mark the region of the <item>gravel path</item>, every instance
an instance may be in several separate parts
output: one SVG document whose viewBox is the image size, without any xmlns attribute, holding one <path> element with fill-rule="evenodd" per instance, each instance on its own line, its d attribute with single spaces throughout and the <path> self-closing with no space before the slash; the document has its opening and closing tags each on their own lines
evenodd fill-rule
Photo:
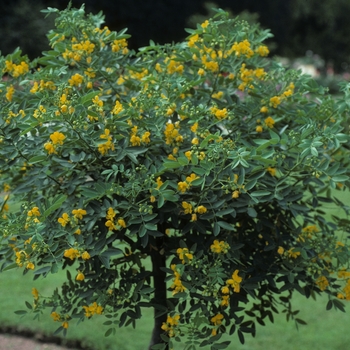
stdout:
<svg viewBox="0 0 350 350">
<path fill-rule="evenodd" d="M 55 344 L 36 341 L 29 338 L 14 335 L 0 334 L 0 350 L 68 350 L 68 348 L 60 346 Z M 69 350 L 73 350 L 71 347 Z"/>
</svg>

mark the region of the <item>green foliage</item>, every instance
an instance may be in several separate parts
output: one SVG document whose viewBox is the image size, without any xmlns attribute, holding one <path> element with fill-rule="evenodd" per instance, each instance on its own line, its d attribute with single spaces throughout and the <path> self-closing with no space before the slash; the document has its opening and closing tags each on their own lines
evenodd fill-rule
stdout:
<svg viewBox="0 0 350 350">
<path fill-rule="evenodd" d="M 209 345 L 214 349 L 225 349 L 230 342 L 220 340 L 223 333 L 236 333 L 243 344 L 245 333 L 255 334 L 256 322 L 264 326 L 282 304 L 288 318 L 302 324 L 291 307 L 291 294 L 297 291 L 308 298 L 322 292 L 329 294 L 328 308 L 344 309 L 339 298 L 350 299 L 349 268 L 349 250 L 344 232 L 348 232 L 349 220 L 335 216 L 331 222 L 325 219 L 322 204 L 333 203 L 347 214 L 349 208 L 334 195 L 349 185 L 348 86 L 343 85 L 344 99 L 336 101 L 310 78 L 267 59 L 268 49 L 263 43 L 270 33 L 236 19 L 228 19 L 227 13 L 219 10 L 214 18 L 190 30 L 187 42 L 161 46 L 152 43 L 136 52 L 128 51 L 126 30 L 116 33 L 100 27 L 103 22 L 102 14 L 85 16 L 84 8 L 59 11 L 51 8 L 45 12 L 57 14 L 56 28 L 48 33 L 51 49 L 31 63 L 18 51 L 0 59 L 3 79 L 1 83 L 0 146 L 1 183 L 5 192 L 1 203 L 2 271 L 18 266 L 34 271 L 34 279 L 72 266 L 78 272 L 74 275 L 67 268 L 67 281 L 48 298 L 33 290 L 34 306 L 29 303 L 27 313 L 39 314 L 49 307 L 53 320 L 61 323 L 57 332 L 66 332 L 70 321 L 106 315 L 106 335 L 115 334 L 118 327 L 136 325 L 144 307 L 156 308 L 156 319 L 162 320 L 162 343 L 152 347 L 160 349 L 186 335 L 188 349 Z M 9 198 L 22 205 L 12 212 L 8 207 Z M 168 294 L 166 300 L 159 297 L 166 285 L 168 281 Z M 245 306 L 252 300 L 254 305 L 249 309 Z M 150 269 L 148 256 L 154 264 Z"/>
</svg>

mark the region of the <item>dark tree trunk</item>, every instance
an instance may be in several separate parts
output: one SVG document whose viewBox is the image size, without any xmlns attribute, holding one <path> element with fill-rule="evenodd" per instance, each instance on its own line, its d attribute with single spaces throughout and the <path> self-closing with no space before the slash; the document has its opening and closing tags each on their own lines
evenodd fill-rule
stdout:
<svg viewBox="0 0 350 350">
<path fill-rule="evenodd" d="M 154 294 L 154 303 L 164 308 L 167 308 L 167 290 L 165 278 L 166 278 L 166 272 L 162 271 L 161 268 L 166 266 L 166 258 L 164 252 L 163 243 L 163 239 L 163 237 L 156 238 L 156 246 L 151 246 L 151 251 L 152 271 L 155 291 Z M 154 326 L 150 343 L 149 350 L 150 350 L 153 345 L 158 344 L 163 342 L 160 336 L 164 331 L 161 328 L 163 322 L 166 322 L 167 316 L 167 312 L 157 317 L 158 310 L 157 306 L 154 309 Z M 164 348 L 168 350 L 168 347 Z"/>
</svg>

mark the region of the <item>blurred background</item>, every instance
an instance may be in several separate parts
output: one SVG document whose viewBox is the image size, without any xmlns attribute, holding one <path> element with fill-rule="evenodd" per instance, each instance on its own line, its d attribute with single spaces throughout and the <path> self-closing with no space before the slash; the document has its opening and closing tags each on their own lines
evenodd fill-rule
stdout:
<svg viewBox="0 0 350 350">
<path fill-rule="evenodd" d="M 269 28 L 274 36 L 268 44 L 272 55 L 281 57 L 288 63 L 302 66 L 308 73 L 317 77 L 331 77 L 335 74 L 347 79 L 350 71 L 350 23 L 349 19 L 350 7 L 350 0 L 247 0 L 243 1 L 225 0 L 204 1 L 198 0 L 72 0 L 73 7 L 79 7 L 85 2 L 87 12 L 96 13 L 103 10 L 106 24 L 109 28 L 117 31 L 126 27 L 132 36 L 129 42 L 133 49 L 148 45 L 150 38 L 157 43 L 163 43 L 182 40 L 186 35 L 184 27 L 194 27 L 196 22 L 201 22 L 210 16 L 212 7 L 219 7 L 229 11 L 233 16 L 238 15 L 252 23 L 259 22 L 263 28 Z M 68 6 L 68 0 L 0 0 L 0 49 L 3 55 L 10 53 L 17 47 L 21 47 L 23 52 L 31 58 L 39 56 L 42 51 L 48 49 L 45 34 L 53 25 L 53 18 L 49 17 L 45 19 L 40 10 L 49 6 L 64 9 Z"/>
</svg>

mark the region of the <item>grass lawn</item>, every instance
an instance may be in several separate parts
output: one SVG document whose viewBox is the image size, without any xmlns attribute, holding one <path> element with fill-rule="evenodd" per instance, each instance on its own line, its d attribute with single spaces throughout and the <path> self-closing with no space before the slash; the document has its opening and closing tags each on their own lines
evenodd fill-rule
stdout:
<svg viewBox="0 0 350 350">
<path fill-rule="evenodd" d="M 253 338 L 247 335 L 245 345 L 241 345 L 234 334 L 232 338 L 233 342 L 229 349 L 242 350 L 278 349 L 283 350 L 293 350 L 297 348 L 305 350 L 314 349 L 323 350 L 342 350 L 347 348 L 350 340 L 350 335 L 347 331 L 350 320 L 350 313 L 344 313 L 334 310 L 326 311 L 325 307 L 328 300 L 326 296 L 319 298 L 317 302 L 311 299 L 307 300 L 303 296 L 295 295 L 294 300 L 294 308 L 301 310 L 298 316 L 307 322 L 307 326 L 299 326 L 299 330 L 296 329 L 294 322 L 286 322 L 284 314 L 276 315 L 274 324 L 268 323 L 266 327 L 258 326 L 257 335 Z M 23 277 L 21 270 L 12 270 L 0 274 L 0 305 L 1 309 L 0 320 L 0 325 L 16 325 L 21 328 L 28 328 L 34 330 L 40 330 L 48 334 L 52 334 L 58 326 L 48 314 L 42 316 L 40 321 L 33 320 L 30 315 L 22 318 L 13 312 L 25 308 L 24 301 L 32 301 L 31 289 L 34 285 L 42 294 L 47 294 L 64 279 L 64 274 L 57 274 L 47 278 L 33 281 L 29 273 Z M 86 347 L 91 347 L 97 350 L 117 349 L 124 350 L 146 349 L 152 327 L 152 310 L 144 310 L 144 318 L 139 321 L 136 331 L 129 327 L 120 329 L 115 337 L 103 337 L 107 328 L 102 323 L 107 320 L 102 316 L 97 315 L 83 323 L 76 325 L 74 320 L 70 322 L 70 327 L 68 332 L 67 339 L 80 339 Z M 178 344 L 174 350 L 180 350 L 184 348 L 184 344 Z"/>
<path fill-rule="evenodd" d="M 311 299 L 307 300 L 303 296 L 296 294 L 293 299 L 294 303 L 294 310 L 300 310 L 298 317 L 307 322 L 307 326 L 299 326 L 299 330 L 296 329 L 294 322 L 287 322 L 284 314 L 275 315 L 275 320 L 273 324 L 268 323 L 266 327 L 257 326 L 257 334 L 255 338 L 247 335 L 245 344 L 241 345 L 236 335 L 231 336 L 232 344 L 228 349 L 241 350 L 292 350 L 296 349 L 311 350 L 343 350 L 349 348 L 350 336 L 348 329 L 350 322 L 350 308 L 346 305 L 347 313 L 334 310 L 326 311 L 327 296 L 320 297 L 317 301 Z M 36 287 L 41 294 L 50 296 L 53 289 L 64 281 L 65 273 L 60 273 L 33 281 L 31 272 L 22 277 L 22 269 L 16 269 L 0 273 L 0 326 L 11 326 L 15 325 L 19 328 L 24 328 L 43 332 L 50 335 L 58 328 L 59 324 L 54 322 L 49 315 L 49 312 L 41 317 L 40 321 L 33 321 L 32 316 L 21 317 L 15 314 L 15 310 L 26 309 L 24 301 L 32 301 L 31 288 Z M 138 322 L 136 330 L 130 327 L 120 329 L 115 336 L 104 337 L 107 327 L 102 324 L 107 320 L 104 316 L 95 315 L 92 319 L 77 325 L 73 319 L 70 323 L 67 339 L 80 340 L 85 348 L 92 348 L 96 350 L 143 350 L 147 348 L 153 324 L 153 310 L 143 310 L 144 317 Z M 348 192 L 338 192 L 341 200 L 347 202 L 350 197 Z M 327 217 L 337 212 L 337 208 L 327 207 Z M 174 350 L 184 350 L 184 344 L 176 344 Z M 226 336 L 223 340 L 228 340 Z"/>
</svg>

